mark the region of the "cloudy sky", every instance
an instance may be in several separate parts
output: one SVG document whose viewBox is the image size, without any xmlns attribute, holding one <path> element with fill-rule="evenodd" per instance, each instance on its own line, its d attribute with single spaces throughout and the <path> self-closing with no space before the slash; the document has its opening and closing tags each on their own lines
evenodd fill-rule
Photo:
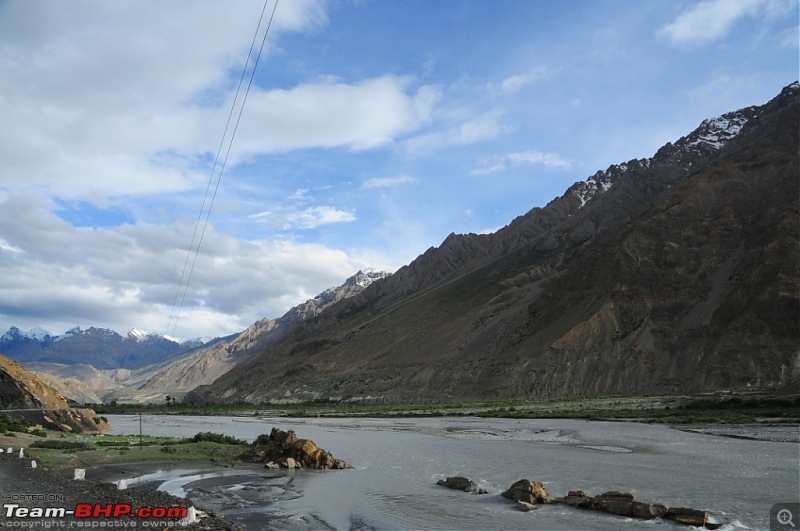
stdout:
<svg viewBox="0 0 800 531">
<path fill-rule="evenodd" d="M 796 0 L 453 0 L 280 0 L 222 176 L 212 165 L 221 145 L 225 154 L 230 136 L 222 137 L 264 0 L 113 0 L 0 0 L 0 333 L 14 324 L 25 331 L 39 325 L 57 334 L 74 326 L 111 328 L 123 333 L 133 327 L 180 337 L 215 336 L 237 332 L 264 316 L 275 317 L 367 266 L 394 271 L 452 233 L 489 232 L 562 194 L 569 185 L 615 163 L 650 156 L 662 145 L 691 131 L 704 119 L 745 106 L 765 103 L 798 77 L 798 4 Z M 194 225 L 209 216 L 179 320 L 170 319 L 185 266 L 192 264 L 199 237 Z"/>
</svg>

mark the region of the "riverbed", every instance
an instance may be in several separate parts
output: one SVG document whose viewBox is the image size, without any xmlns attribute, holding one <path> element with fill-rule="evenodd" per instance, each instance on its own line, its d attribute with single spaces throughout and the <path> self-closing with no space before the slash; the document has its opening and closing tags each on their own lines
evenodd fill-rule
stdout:
<svg viewBox="0 0 800 531">
<path fill-rule="evenodd" d="M 705 510 L 726 529 L 768 529 L 770 509 L 774 504 L 800 501 L 800 445 L 795 442 L 778 442 L 726 437 L 651 424 L 573 420 L 524 420 L 469 418 L 432 418 L 394 419 L 143 416 L 142 431 L 148 435 L 191 436 L 200 431 L 218 432 L 251 441 L 276 426 L 310 439 L 356 468 L 342 471 L 282 470 L 272 471 L 253 466 L 187 468 L 179 465 L 144 471 L 126 480 L 131 484 L 141 483 L 186 497 L 207 508 L 214 509 L 246 529 L 343 529 L 643 529 L 675 529 L 674 525 L 663 520 L 645 521 L 578 510 L 564 505 L 546 505 L 531 513 L 521 512 L 499 494 L 519 478 L 541 481 L 552 496 L 564 496 L 569 490 L 583 490 L 592 496 L 610 490 L 631 491 L 640 501 Z M 437 486 L 436 480 L 458 475 L 470 478 L 490 494 L 470 494 Z M 139 434 L 139 416 L 109 415 L 115 434 Z M 797 426 L 781 427 L 788 440 L 796 440 Z"/>
</svg>

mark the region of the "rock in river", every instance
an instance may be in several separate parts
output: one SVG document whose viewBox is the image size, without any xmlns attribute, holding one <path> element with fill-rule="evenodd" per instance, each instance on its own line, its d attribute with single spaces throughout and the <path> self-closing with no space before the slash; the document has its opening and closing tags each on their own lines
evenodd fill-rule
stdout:
<svg viewBox="0 0 800 531">
<path fill-rule="evenodd" d="M 477 489 L 477 485 L 472 481 L 467 478 L 459 476 L 449 477 L 445 480 L 441 480 L 437 481 L 437 485 L 443 486 L 452 489 L 461 490 L 465 492 L 475 492 Z"/>
</svg>

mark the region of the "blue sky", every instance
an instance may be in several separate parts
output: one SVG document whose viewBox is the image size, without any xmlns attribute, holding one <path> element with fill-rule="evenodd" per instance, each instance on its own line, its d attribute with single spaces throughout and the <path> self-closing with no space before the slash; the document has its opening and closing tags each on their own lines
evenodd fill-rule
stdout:
<svg viewBox="0 0 800 531">
<path fill-rule="evenodd" d="M 695 128 L 703 120 L 744 106 L 763 104 L 798 77 L 798 3 L 794 0 L 596 0 L 557 2 L 546 0 L 339 0 L 281 0 L 219 187 L 175 336 L 215 336 L 239 331 L 263 316 L 273 317 L 368 266 L 394 271 L 452 233 L 490 232 L 562 194 L 571 184 L 613 164 L 647 156 Z M 57 334 L 77 325 L 165 332 L 214 159 L 263 1 L 0 1 L 0 266 L 0 328 L 42 326 Z"/>
</svg>

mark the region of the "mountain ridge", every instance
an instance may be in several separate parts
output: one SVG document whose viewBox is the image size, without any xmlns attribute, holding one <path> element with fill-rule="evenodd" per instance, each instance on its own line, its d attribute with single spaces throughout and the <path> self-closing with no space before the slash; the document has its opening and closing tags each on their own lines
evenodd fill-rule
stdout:
<svg viewBox="0 0 800 531">
<path fill-rule="evenodd" d="M 748 107 L 702 122 L 696 130 L 660 148 L 652 158 L 627 161 L 577 183 L 544 207 L 536 207 L 492 235 L 451 235 L 388 278 L 372 285 L 359 295 L 339 303 L 209 385 L 189 394 L 188 399 L 219 401 L 269 401 L 317 399 L 398 401 L 478 397 L 695 392 L 723 389 L 788 385 L 800 376 L 797 330 L 785 316 L 798 316 L 797 282 L 788 271 L 797 260 L 797 162 L 799 84 L 795 81 L 766 105 Z M 747 328 L 757 321 L 771 331 L 764 340 Z M 779 236 L 774 248 L 760 243 Z M 774 251 L 785 248 L 788 257 Z"/>
</svg>

